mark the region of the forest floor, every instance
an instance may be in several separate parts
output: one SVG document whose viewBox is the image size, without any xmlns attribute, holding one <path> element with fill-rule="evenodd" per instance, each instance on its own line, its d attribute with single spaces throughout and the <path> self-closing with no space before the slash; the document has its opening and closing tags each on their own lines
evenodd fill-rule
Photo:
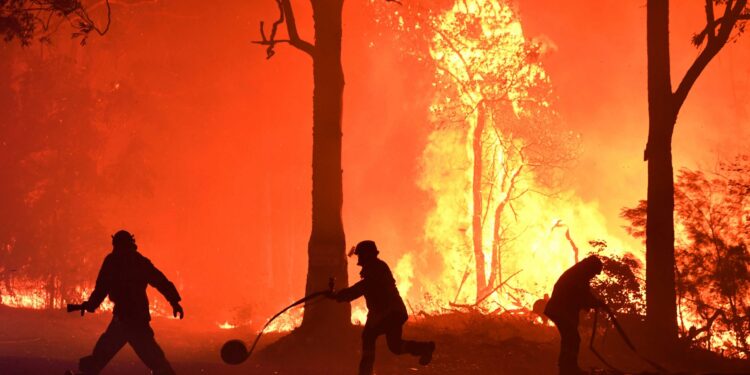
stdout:
<svg viewBox="0 0 750 375">
<path fill-rule="evenodd" d="M 405 374 L 427 375 L 460 374 L 555 374 L 559 340 L 555 328 L 530 321 L 524 317 L 499 317 L 468 313 L 411 319 L 404 328 L 404 337 L 419 340 L 434 340 L 438 346 L 431 365 L 421 367 L 413 357 L 392 355 L 388 350 L 382 337 L 378 342 L 376 365 L 376 375 Z M 263 337 L 255 354 L 242 365 L 230 366 L 222 363 L 218 353 L 222 343 L 236 337 L 250 343 L 255 335 L 250 329 L 221 330 L 216 327 L 195 328 L 186 321 L 156 318 L 152 323 L 157 339 L 179 375 L 263 374 L 327 374 L 334 375 L 355 374 L 359 355 L 359 326 L 345 337 L 342 345 L 337 346 L 332 357 L 323 358 L 314 353 L 325 349 L 317 345 L 307 348 L 298 340 L 290 340 L 288 334 L 270 333 Z M 83 317 L 58 311 L 34 311 L 0 307 L 0 375 L 62 375 L 66 369 L 76 369 L 77 358 L 88 354 L 111 318 L 109 313 L 99 313 Z M 651 368 L 631 353 L 610 329 L 597 343 L 598 350 L 610 363 L 631 373 L 644 373 Z M 663 365 L 673 373 L 691 374 L 750 373 L 750 367 L 744 360 L 718 364 L 714 361 L 694 360 L 701 354 Z M 120 352 L 102 374 L 107 375 L 137 375 L 150 373 L 128 346 Z M 583 368 L 604 368 L 603 364 L 587 349 L 590 330 L 582 329 L 581 364 Z M 638 347 L 644 341 L 635 333 L 632 338 Z M 638 333 L 635 329 L 625 324 L 626 329 Z"/>
</svg>

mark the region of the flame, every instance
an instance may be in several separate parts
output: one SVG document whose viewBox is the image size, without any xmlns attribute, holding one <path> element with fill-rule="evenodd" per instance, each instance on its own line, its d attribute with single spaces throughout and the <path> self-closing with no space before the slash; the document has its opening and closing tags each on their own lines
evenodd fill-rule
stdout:
<svg viewBox="0 0 750 375">
<path fill-rule="evenodd" d="M 501 1 L 485 0 L 460 0 L 445 12 L 429 20 L 429 29 L 434 31 L 429 53 L 435 65 L 435 86 L 437 94 L 430 109 L 438 123 L 430 134 L 421 158 L 423 169 L 417 184 L 432 197 L 434 204 L 424 224 L 424 237 L 429 249 L 419 254 L 405 254 L 398 261 L 395 272 L 402 295 L 424 310 L 439 310 L 451 303 L 472 304 L 479 298 L 476 275 L 481 269 L 487 276 L 495 272 L 495 286 L 512 275 L 503 288 L 494 293 L 482 303 L 487 307 L 509 309 L 530 309 L 534 301 L 550 291 L 558 276 L 579 258 L 585 257 L 588 251 L 580 246 L 591 239 L 606 238 L 614 252 L 622 253 L 623 244 L 609 235 L 606 221 L 595 202 L 585 202 L 572 191 L 555 192 L 542 183 L 522 153 L 530 141 L 493 126 L 500 121 L 518 121 L 538 114 L 528 109 L 526 103 L 534 102 L 538 111 L 548 114 L 554 113 L 549 100 L 539 89 L 550 85 L 550 80 L 542 65 L 533 58 L 534 50 L 524 36 L 522 26 L 513 7 Z M 481 239 L 475 244 L 473 214 L 476 203 L 474 167 L 478 160 L 485 166 L 485 174 L 481 175 Z M 482 105 L 504 102 L 508 110 L 497 118 L 482 112 Z M 474 255 L 476 247 L 481 247 L 483 270 L 477 263 Z M 500 255 L 493 265 L 493 245 Z M 487 130 L 474 134 L 481 122 Z M 502 210 L 498 216 L 493 211 L 502 204 Z M 494 168 L 494 175 L 486 177 L 489 169 Z M 503 228 L 505 237 L 500 237 L 498 228 Z M 511 180 L 516 169 L 518 178 Z M 476 149 L 477 140 L 482 144 Z"/>
<path fill-rule="evenodd" d="M 47 299 L 47 294 L 45 290 L 41 289 L 31 289 L 26 291 L 9 294 L 2 294 L 0 297 L 0 302 L 3 305 L 16 308 L 41 309 L 45 308 L 48 302 Z"/>
<path fill-rule="evenodd" d="M 67 303 L 80 303 L 87 300 L 94 288 L 80 286 L 76 286 L 73 290 L 74 294 L 80 296 L 76 298 L 64 299 L 57 298 L 51 299 L 49 293 L 46 283 L 35 280 L 27 280 L 19 279 L 12 282 L 13 288 L 10 290 L 4 286 L 0 285 L 0 304 L 14 308 L 22 308 L 38 310 L 49 309 L 61 309 L 65 307 Z M 166 317 L 175 319 L 171 313 L 171 308 L 168 304 L 154 298 L 150 303 L 149 310 L 152 316 Z M 106 298 L 99 307 L 97 311 L 111 312 L 114 308 L 114 303 Z"/>
<path fill-rule="evenodd" d="M 368 311 L 367 308 L 361 305 L 355 305 L 352 307 L 351 320 L 352 324 L 361 326 L 365 324 L 367 320 L 367 315 Z"/>
<path fill-rule="evenodd" d="M 439 14 L 416 11 L 416 20 L 405 21 L 403 15 L 396 14 L 392 24 L 409 36 L 420 30 L 431 33 L 428 53 L 412 50 L 406 52 L 435 65 L 434 86 L 436 94 L 430 107 L 434 126 L 421 157 L 422 170 L 417 184 L 433 198 L 433 206 L 426 218 L 423 235 L 427 248 L 421 252 L 402 254 L 394 270 L 400 291 L 414 313 L 413 305 L 429 313 L 441 313 L 450 303 L 473 306 L 484 312 L 502 310 L 526 313 L 537 299 L 550 292 L 559 274 L 592 251 L 586 244 L 590 240 L 605 239 L 608 245 L 605 255 L 632 256 L 645 264 L 645 250 L 628 238 L 627 244 L 609 234 L 606 218 L 602 215 L 596 202 L 584 201 L 573 191 L 554 192 L 538 172 L 527 168 L 521 150 L 529 145 L 530 138 L 494 125 L 500 121 L 514 122 L 535 117 L 559 122 L 547 87 L 551 87 L 551 80 L 537 57 L 547 49 L 527 41 L 515 8 L 507 1 L 483 0 L 456 0 L 451 8 Z M 715 330 L 701 335 L 702 346 L 715 351 L 745 358 L 744 353 L 732 354 L 732 343 L 740 340 L 732 332 Z M 706 323 L 696 312 L 681 306 L 680 316 L 686 327 L 700 327 Z M 497 202 L 505 202 L 518 191 L 540 192 L 542 194 L 525 194 L 514 201 L 510 213 Z M 495 113 L 483 113 L 484 104 L 504 102 L 505 108 L 498 117 Z M 478 274 L 493 275 L 493 271 L 503 276 L 485 281 L 491 285 L 486 289 L 477 288 Z M 478 305 L 474 305 L 481 295 L 507 278 L 507 283 Z M 512 187 L 505 182 L 518 169 L 521 176 Z M 497 242 L 498 226 L 511 233 Z M 486 170 L 500 165 L 493 175 L 487 176 Z M 504 208 L 498 216 L 490 212 L 496 207 Z M 477 174 L 476 163 L 486 167 Z M 627 252 L 628 244 L 639 251 Z M 474 211 L 480 212 L 480 220 L 475 220 Z M 488 134 L 487 127 L 498 131 Z"/>
<path fill-rule="evenodd" d="M 295 329 L 301 325 L 304 313 L 304 307 L 302 307 L 297 309 L 291 310 L 280 316 L 268 326 L 267 331 L 272 332 L 289 332 Z M 355 302 L 352 307 L 351 316 L 351 322 L 355 325 L 365 325 L 367 318 L 367 309 L 360 302 Z"/>
</svg>

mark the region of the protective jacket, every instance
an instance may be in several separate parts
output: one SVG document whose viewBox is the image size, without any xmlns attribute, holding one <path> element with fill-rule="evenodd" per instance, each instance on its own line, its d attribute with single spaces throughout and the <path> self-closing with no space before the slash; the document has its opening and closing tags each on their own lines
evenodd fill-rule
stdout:
<svg viewBox="0 0 750 375">
<path fill-rule="evenodd" d="M 153 285 L 172 305 L 177 303 L 182 299 L 173 283 L 169 281 L 163 273 L 154 266 L 150 260 L 134 250 L 115 250 L 105 258 L 97 278 L 95 288 L 86 304 L 87 308 L 96 309 L 107 295 L 114 304 L 113 314 L 123 320 L 150 320 L 149 304 L 146 292 L 147 285 Z"/>
<path fill-rule="evenodd" d="M 340 301 L 351 301 L 364 295 L 368 312 L 368 325 L 385 317 L 390 315 L 395 316 L 399 319 L 401 324 L 407 320 L 408 316 L 406 308 L 397 289 L 395 280 L 387 264 L 378 258 L 373 258 L 362 264 L 362 269 L 360 273 L 361 280 L 350 287 L 337 292 L 335 298 Z"/>
<path fill-rule="evenodd" d="M 571 319 L 577 322 L 579 311 L 597 306 L 598 300 L 593 294 L 590 287 L 591 274 L 586 268 L 585 263 L 577 263 L 562 274 L 554 286 L 552 294 L 543 312 L 554 321 L 559 318 Z"/>
</svg>

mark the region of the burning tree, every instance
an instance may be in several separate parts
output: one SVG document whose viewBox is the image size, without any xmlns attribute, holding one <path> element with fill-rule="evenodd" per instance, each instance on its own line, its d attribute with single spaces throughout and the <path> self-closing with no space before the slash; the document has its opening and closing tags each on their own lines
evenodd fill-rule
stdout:
<svg viewBox="0 0 750 375">
<path fill-rule="evenodd" d="M 537 192 L 534 179 L 543 175 L 543 170 L 561 166 L 573 156 L 571 133 L 559 132 L 559 119 L 550 105 L 553 99 L 549 80 L 538 59 L 545 46 L 526 41 L 516 12 L 509 3 L 485 0 L 459 1 L 448 12 L 428 20 L 428 29 L 435 34 L 429 49 L 437 71 L 437 100 L 432 109 L 438 123 L 438 131 L 451 134 L 467 144 L 469 150 L 471 206 L 471 224 L 466 230 L 470 236 L 474 267 L 466 267 L 457 295 L 473 270 L 475 276 L 476 304 L 503 286 L 503 251 L 522 230 L 517 222 L 517 203 L 526 193 Z"/>
<path fill-rule="evenodd" d="M 750 253 L 746 247 L 750 242 L 750 199 L 747 194 L 750 190 L 750 158 L 743 156 L 730 163 L 725 163 L 714 173 L 685 169 L 680 170 L 675 185 L 675 226 L 678 230 L 676 241 L 676 285 L 680 327 L 684 338 L 690 342 L 700 344 L 709 349 L 713 346 L 724 351 L 729 356 L 747 356 L 750 352 L 750 270 Z M 636 208 L 623 209 L 623 217 L 630 221 L 629 231 L 637 238 L 645 238 L 647 202 L 642 200 Z"/>
<path fill-rule="evenodd" d="M 728 42 L 744 31 L 745 24 L 750 17 L 750 10 L 747 5 L 747 0 L 705 0 L 705 10 L 706 26 L 692 38 L 696 47 L 704 46 L 673 92 L 669 49 L 669 0 L 648 0 L 647 5 L 648 98 L 649 108 L 649 133 L 644 158 L 648 163 L 648 219 L 646 225 L 647 273 L 647 322 L 654 337 L 668 341 L 677 340 L 677 318 L 675 276 L 674 217 L 674 188 L 671 146 L 672 135 L 679 111 L 697 79 L 709 63 Z"/>
</svg>

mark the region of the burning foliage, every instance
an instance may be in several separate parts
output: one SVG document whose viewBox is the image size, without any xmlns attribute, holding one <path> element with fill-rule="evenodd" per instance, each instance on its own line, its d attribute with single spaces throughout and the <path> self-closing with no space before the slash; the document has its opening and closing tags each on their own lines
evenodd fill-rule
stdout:
<svg viewBox="0 0 750 375">
<path fill-rule="evenodd" d="M 611 310 L 621 314 L 636 315 L 645 315 L 645 301 L 643 276 L 644 272 L 642 263 L 631 254 L 619 255 L 603 255 L 611 252 L 607 250 L 607 242 L 600 240 L 588 242 L 594 249 L 594 253 L 598 254 L 603 263 L 603 277 L 597 278 L 592 285 L 593 290 L 606 304 Z"/>
<path fill-rule="evenodd" d="M 564 122 L 555 109 L 555 97 L 552 83 L 541 62 L 541 57 L 550 46 L 527 38 L 523 32 L 517 8 L 509 2 L 474 0 L 458 1 L 439 11 L 409 7 L 389 20 L 402 32 L 406 52 L 434 71 L 434 99 L 430 109 L 431 131 L 421 159 L 420 187 L 432 197 L 434 204 L 424 224 L 424 238 L 429 248 L 403 256 L 395 269 L 403 295 L 421 312 L 439 312 L 451 307 L 467 307 L 487 312 L 527 313 L 535 300 L 550 292 L 558 275 L 583 256 L 575 242 L 607 235 L 606 223 L 594 204 L 584 202 L 573 192 L 565 189 L 561 176 L 567 165 L 576 158 L 580 145 L 579 135 L 566 129 Z M 623 249 L 618 242 L 612 249 Z"/>
<path fill-rule="evenodd" d="M 722 163 L 716 172 L 708 173 L 700 170 L 682 169 L 677 176 L 675 187 L 675 215 L 678 303 L 680 314 L 680 323 L 684 338 L 693 344 L 710 349 L 720 350 L 732 357 L 747 357 L 750 345 L 750 301 L 747 296 L 750 289 L 750 254 L 747 249 L 750 207 L 747 196 L 749 186 L 750 158 L 743 154 L 730 163 Z M 631 222 L 629 232 L 638 238 L 644 238 L 644 228 L 647 202 L 641 201 L 638 207 L 623 209 L 622 216 Z"/>
</svg>

